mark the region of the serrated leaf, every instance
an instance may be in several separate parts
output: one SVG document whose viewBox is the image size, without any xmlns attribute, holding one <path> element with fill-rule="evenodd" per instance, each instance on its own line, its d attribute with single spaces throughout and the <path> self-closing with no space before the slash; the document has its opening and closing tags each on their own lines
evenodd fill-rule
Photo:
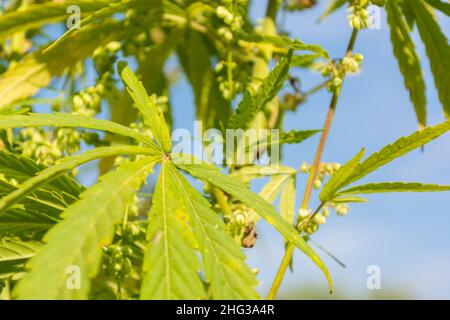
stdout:
<svg viewBox="0 0 450 320">
<path fill-rule="evenodd" d="M 153 142 L 149 138 L 142 134 L 125 126 L 106 120 L 101 120 L 90 117 L 63 113 L 51 114 L 41 114 L 33 113 L 26 115 L 18 115 L 0 116 L 0 129 L 22 128 L 31 127 L 42 127 L 46 126 L 53 127 L 73 127 L 104 131 L 132 138 L 139 142 L 142 142 L 147 144 L 155 149 L 157 149 Z"/>
<path fill-rule="evenodd" d="M 429 5 L 440 11 L 448 16 L 450 16 L 450 4 L 448 3 L 446 3 L 440 0 L 425 0 Z"/>
<path fill-rule="evenodd" d="M 414 17 L 421 38 L 424 43 L 427 55 L 429 59 L 431 68 L 440 100 L 446 117 L 450 119 L 450 78 L 448 75 L 448 70 L 450 70 L 450 46 L 447 37 L 442 31 L 432 12 L 422 1 L 416 0 L 406 1 Z"/>
<path fill-rule="evenodd" d="M 378 193 L 401 192 L 433 192 L 450 191 L 450 186 L 448 185 L 427 184 L 417 183 L 395 182 L 390 182 L 386 183 L 371 183 L 363 185 L 353 187 L 339 192 L 339 194 L 347 195 L 348 194 L 365 194 Z"/>
<path fill-rule="evenodd" d="M 364 161 L 360 165 L 352 177 L 350 183 L 361 179 L 370 173 L 379 168 L 413 150 L 418 148 L 435 139 L 450 130 L 450 121 L 447 121 L 438 125 L 429 127 L 421 131 L 418 131 L 409 136 L 400 138 L 392 144 L 389 145 L 381 149 L 380 151 L 373 154 Z"/>
<path fill-rule="evenodd" d="M 149 216 L 149 224 L 147 235 L 148 247 L 143 266 L 143 270 L 145 274 L 141 289 L 140 299 L 198 299 L 203 298 L 205 294 L 199 274 L 200 270 L 200 265 L 194 249 L 193 234 L 189 225 L 189 217 L 186 209 L 180 198 L 182 194 L 177 192 L 177 183 L 170 168 L 171 164 L 163 160 Z"/>
<path fill-rule="evenodd" d="M 171 139 L 163 114 L 159 112 L 153 100 L 148 95 L 144 87 L 133 72 L 124 61 L 118 62 L 118 71 L 123 82 L 134 102 L 142 115 L 144 123 L 152 132 L 155 139 L 165 152 L 169 152 L 171 148 Z"/>
<path fill-rule="evenodd" d="M 263 81 L 258 90 L 255 97 L 256 109 L 257 111 L 262 110 L 265 104 L 271 101 L 278 93 L 281 89 L 287 79 L 291 60 L 293 55 L 293 50 L 289 50 L 286 56 L 282 58 Z"/>
<path fill-rule="evenodd" d="M 360 161 L 364 155 L 364 148 L 359 153 L 340 168 L 328 181 L 323 188 L 319 195 L 320 200 L 323 204 L 331 200 L 332 200 L 337 191 L 350 183 L 353 176 L 355 172 L 360 165 Z"/>
<path fill-rule="evenodd" d="M 267 222 L 276 228 L 284 237 L 286 241 L 291 242 L 310 258 L 322 271 L 326 277 L 331 291 L 332 285 L 332 281 L 327 268 L 320 258 L 307 244 L 299 235 L 293 226 L 286 221 L 277 213 L 272 205 L 245 187 L 240 181 L 222 174 L 217 167 L 206 164 L 190 164 L 200 162 L 193 162 L 193 159 L 188 157 L 177 157 L 177 155 L 172 155 L 175 164 L 181 169 L 189 173 L 199 179 L 206 181 L 228 193 L 235 197 L 254 210 Z"/>
<path fill-rule="evenodd" d="M 255 100 L 252 96 L 250 92 L 246 90 L 242 99 L 238 105 L 236 111 L 231 117 L 228 123 L 228 128 L 235 129 L 247 129 L 249 124 L 254 118 L 257 112 L 258 111 L 256 107 Z"/>
<path fill-rule="evenodd" d="M 405 20 L 403 19 L 401 9 L 396 1 L 387 1 L 385 5 L 387 16 L 387 20 L 390 27 L 391 41 L 393 46 L 393 50 L 398 62 L 399 68 L 404 78 L 405 88 L 409 91 L 411 100 L 414 106 L 415 112 L 420 126 L 425 128 L 427 121 L 427 117 L 425 89 L 425 83 L 423 79 L 423 73 L 415 46 L 409 34 L 409 28 Z"/>
<path fill-rule="evenodd" d="M 237 245 L 232 237 L 228 234 L 224 223 L 214 211 L 210 208 L 210 204 L 198 191 L 193 188 L 183 176 L 172 167 L 171 170 L 174 177 L 177 181 L 177 194 L 181 196 L 187 210 L 199 248 L 198 249 L 202 255 L 205 276 L 206 280 L 211 286 L 211 294 L 213 299 L 259 299 L 260 297 L 254 287 L 258 284 L 255 275 L 245 263 L 245 256 Z"/>
<path fill-rule="evenodd" d="M 33 257 L 42 245 L 42 243 L 35 241 L 24 241 L 17 239 L 0 239 L 0 274 L 14 271 L 13 268 L 19 264 L 22 264 L 30 258 Z"/>
<path fill-rule="evenodd" d="M 296 50 L 304 50 L 311 51 L 316 53 L 320 56 L 328 59 L 329 57 L 328 52 L 319 45 L 313 44 L 306 44 L 301 41 L 297 39 L 291 39 L 284 35 L 272 35 L 252 34 L 240 33 L 239 38 L 245 41 L 249 42 L 264 43 L 268 43 L 281 48 Z"/>
<path fill-rule="evenodd" d="M 295 178 L 291 176 L 286 182 L 285 187 L 284 187 L 280 197 L 280 214 L 286 221 L 292 225 L 294 223 L 295 209 L 296 190 L 295 183 Z"/>
<path fill-rule="evenodd" d="M 0 109 L 7 107 L 16 101 L 26 99 L 35 94 L 42 88 L 50 84 L 54 76 L 58 77 L 62 75 L 71 68 L 78 62 L 88 57 L 97 47 L 122 38 L 133 30 L 125 28 L 123 22 L 112 21 L 97 25 L 93 25 L 80 31 L 69 41 L 65 42 L 49 53 L 44 55 L 40 52 L 30 53 L 17 63 L 11 65 L 7 71 L 0 76 L 0 96 L 2 96 L 0 103 Z"/>
<path fill-rule="evenodd" d="M 260 148 L 264 148 L 272 145 L 295 144 L 300 143 L 309 138 L 322 131 L 323 130 L 293 130 L 286 132 L 281 132 L 275 135 L 270 133 L 265 139 L 258 141 L 256 145 Z"/>
<path fill-rule="evenodd" d="M 68 158 L 64 158 L 57 164 L 42 171 L 37 175 L 21 184 L 17 189 L 6 196 L 0 199 L 0 216 L 10 207 L 31 192 L 43 184 L 47 183 L 58 176 L 79 166 L 87 162 L 103 157 L 123 155 L 148 155 L 161 158 L 161 155 L 148 148 L 129 146 L 113 146 L 111 147 L 101 147 L 87 151 L 80 155 L 76 155 Z"/>
<path fill-rule="evenodd" d="M 90 290 L 90 280 L 96 276 L 99 270 L 102 254 L 102 247 L 110 244 L 113 238 L 115 225 L 120 222 L 128 206 L 132 203 L 135 193 L 159 158 L 147 157 L 137 161 L 123 164 L 116 170 L 102 176 L 99 182 L 82 193 L 81 199 L 68 208 L 64 215 L 64 220 L 51 229 L 44 237 L 46 244 L 29 263 L 31 270 L 19 283 L 14 294 L 21 299 L 86 299 Z M 79 290 L 72 290 L 67 286 L 68 270 L 72 265 L 80 269 L 81 284 Z"/>
</svg>

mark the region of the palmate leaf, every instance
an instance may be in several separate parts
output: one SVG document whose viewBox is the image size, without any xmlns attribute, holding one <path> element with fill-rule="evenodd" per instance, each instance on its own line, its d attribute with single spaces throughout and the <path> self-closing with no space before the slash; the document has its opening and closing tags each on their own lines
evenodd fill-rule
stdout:
<svg viewBox="0 0 450 320">
<path fill-rule="evenodd" d="M 200 270 L 200 264 L 194 250 L 195 242 L 188 224 L 189 220 L 184 205 L 180 200 L 181 194 L 177 192 L 176 183 L 170 168 L 171 164 L 166 161 L 163 161 L 149 216 L 149 224 L 147 235 L 148 247 L 143 266 L 143 270 L 146 274 L 141 289 L 141 299 L 198 299 L 203 298 L 205 294 L 199 274 Z"/>
<path fill-rule="evenodd" d="M 81 30 L 69 41 L 65 42 L 50 52 L 45 55 L 39 52 L 29 54 L 24 59 L 13 65 L 4 73 L 0 77 L 0 96 L 4 97 L 0 100 L 0 109 L 5 108 L 15 101 L 26 99 L 38 92 L 40 89 L 50 84 L 53 76 L 59 77 L 66 71 L 80 61 L 86 58 L 98 47 L 115 40 L 122 39 L 125 35 L 133 32 L 134 28 L 125 28 L 123 22 L 111 21 L 97 25 L 93 25 Z"/>
<path fill-rule="evenodd" d="M 67 158 L 62 159 L 59 163 L 42 171 L 37 175 L 21 184 L 17 189 L 6 196 L 0 199 L 0 217 L 9 207 L 43 184 L 47 183 L 56 177 L 85 163 L 103 157 L 125 155 L 139 155 L 162 156 L 149 148 L 130 146 L 113 146 L 111 147 L 101 147 L 87 151 L 85 153 Z"/>
<path fill-rule="evenodd" d="M 421 1 L 417 0 L 412 0 L 410 1 L 405 1 L 405 3 L 413 14 L 419 33 L 424 44 L 434 78 L 439 97 L 446 117 L 450 119 L 450 78 L 448 75 L 448 70 L 450 70 L 450 46 L 445 34 L 442 31 L 433 13 L 427 5 Z"/>
<path fill-rule="evenodd" d="M 385 6 L 387 14 L 387 20 L 390 27 L 391 41 L 393 46 L 393 50 L 398 62 L 400 70 L 404 78 L 404 83 L 407 90 L 409 90 L 411 100 L 414 106 L 416 115 L 420 126 L 425 128 L 427 120 L 426 104 L 425 87 L 425 83 L 423 79 L 423 73 L 415 46 L 409 34 L 409 28 L 401 13 L 401 9 L 397 2 L 393 1 L 387 1 Z"/>
<path fill-rule="evenodd" d="M 34 256 L 39 249 L 42 245 L 42 243 L 35 241 L 24 241 L 17 239 L 0 239 L 0 274 L 10 272 L 14 272 L 17 265 L 22 264 L 29 259 Z"/>
<path fill-rule="evenodd" d="M 162 113 L 160 113 L 152 99 L 150 99 L 142 83 L 138 80 L 136 76 L 126 64 L 126 63 L 122 61 L 118 63 L 118 71 L 123 82 L 134 102 L 142 115 L 144 123 L 152 132 L 155 139 L 165 152 L 169 152 L 171 148 L 171 141 L 169 132 Z"/>
<path fill-rule="evenodd" d="M 330 179 L 325 185 L 319 195 L 321 202 L 324 203 L 330 200 L 334 197 L 335 193 L 343 187 L 349 184 L 355 172 L 360 165 L 360 161 L 364 155 L 364 148 L 358 154 L 339 169 Z"/>
<path fill-rule="evenodd" d="M 26 115 L 18 115 L 0 116 L 0 129 L 24 128 L 29 127 L 42 127 L 46 126 L 67 127 L 72 127 L 104 131 L 132 138 L 139 142 L 142 142 L 147 144 L 155 149 L 157 149 L 153 142 L 146 136 L 134 130 L 111 121 L 97 119 L 90 117 L 63 113 L 51 114 L 41 114 L 34 113 Z"/>
<path fill-rule="evenodd" d="M 174 162 L 179 168 L 197 178 L 206 181 L 219 188 L 241 201 L 249 207 L 254 209 L 264 220 L 276 228 L 284 237 L 286 241 L 291 242 L 310 258 L 322 271 L 327 279 L 331 290 L 332 282 L 327 268 L 320 258 L 307 244 L 298 234 L 294 227 L 277 214 L 273 206 L 259 196 L 248 189 L 239 181 L 234 178 L 223 175 L 218 168 L 207 164 L 191 164 L 194 163 L 199 163 L 188 157 L 173 155 Z"/>
<path fill-rule="evenodd" d="M 187 210 L 199 248 L 198 249 L 202 255 L 205 276 L 206 280 L 210 285 L 210 292 L 213 299 L 260 299 L 259 295 L 254 288 L 258 283 L 255 275 L 245 263 L 245 257 L 240 248 L 233 239 L 227 232 L 223 222 L 211 208 L 209 202 L 196 190 L 187 181 L 174 167 L 171 167 L 172 174 L 177 182 L 177 194 L 181 196 Z"/>
<path fill-rule="evenodd" d="M 81 199 L 68 208 L 64 213 L 64 219 L 47 233 L 43 241 L 47 243 L 30 262 L 29 266 L 32 270 L 19 282 L 14 294 L 21 299 L 86 299 L 90 290 L 90 280 L 96 276 L 99 270 L 102 254 L 102 247 L 110 244 L 113 238 L 115 225 L 121 221 L 123 215 L 133 200 L 135 194 L 156 162 L 160 161 L 160 157 L 147 157 L 137 161 L 123 164 L 116 170 L 102 176 L 99 182 L 82 193 Z M 80 269 L 81 284 L 79 290 L 72 290 L 67 286 L 68 270 L 72 265 Z"/>
<path fill-rule="evenodd" d="M 395 182 L 390 182 L 386 183 L 373 183 L 357 186 L 347 189 L 341 191 L 338 193 L 343 195 L 354 194 L 365 194 L 378 193 L 401 192 L 431 192 L 450 191 L 450 186 L 446 185 L 427 184 L 417 183 Z"/>
<path fill-rule="evenodd" d="M 24 31 L 34 28 L 40 27 L 46 24 L 67 20 L 68 17 L 67 8 L 72 5 L 79 6 L 81 15 L 87 15 L 109 5 L 110 1 L 100 0 L 94 1 L 88 0 L 84 0 L 58 2 L 52 2 L 40 4 L 32 4 L 18 10 L 9 12 L 0 17 L 0 40 L 19 32 Z"/>
</svg>

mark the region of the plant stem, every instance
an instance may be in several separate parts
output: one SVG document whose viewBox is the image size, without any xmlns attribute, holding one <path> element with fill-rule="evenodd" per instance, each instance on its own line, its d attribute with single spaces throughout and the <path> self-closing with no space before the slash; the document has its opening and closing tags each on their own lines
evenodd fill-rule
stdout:
<svg viewBox="0 0 450 320">
<path fill-rule="evenodd" d="M 308 208 L 310 199 L 320 163 L 322 157 L 326 142 L 328 138 L 332 122 L 334 118 L 336 107 L 340 96 L 337 90 L 333 95 L 330 103 L 322 134 L 315 156 L 314 162 L 310 172 L 304 195 L 302 202 L 301 208 L 306 209 Z M 284 277 L 293 255 L 295 247 L 292 243 L 288 243 L 285 253 L 271 288 L 266 299 L 271 300 L 275 298 Z M 352 53 L 358 33 L 358 29 L 353 29 L 351 37 L 349 41 L 345 55 L 348 56 Z M 297 218 L 297 224 L 299 222 Z"/>
</svg>

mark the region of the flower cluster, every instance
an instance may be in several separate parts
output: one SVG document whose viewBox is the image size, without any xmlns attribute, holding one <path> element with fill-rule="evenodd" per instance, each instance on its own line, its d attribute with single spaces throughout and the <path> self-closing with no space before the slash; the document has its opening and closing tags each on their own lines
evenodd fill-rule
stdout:
<svg viewBox="0 0 450 320">
<path fill-rule="evenodd" d="M 319 189 L 322 185 L 325 178 L 331 176 L 337 172 L 337 170 L 339 170 L 341 166 L 339 163 L 320 163 L 318 169 L 318 170 L 314 184 L 315 189 Z M 308 162 L 304 162 L 300 167 L 300 172 L 305 173 L 310 173 L 312 166 Z"/>
<path fill-rule="evenodd" d="M 354 74 L 359 72 L 362 63 L 364 58 L 362 55 L 357 53 L 345 57 L 340 61 L 339 65 L 336 65 L 335 62 L 331 62 L 325 66 L 322 70 L 322 75 L 325 77 L 331 77 L 331 80 L 328 85 L 328 90 L 335 93 L 339 94 L 343 81 L 345 74 L 349 73 Z"/>
</svg>

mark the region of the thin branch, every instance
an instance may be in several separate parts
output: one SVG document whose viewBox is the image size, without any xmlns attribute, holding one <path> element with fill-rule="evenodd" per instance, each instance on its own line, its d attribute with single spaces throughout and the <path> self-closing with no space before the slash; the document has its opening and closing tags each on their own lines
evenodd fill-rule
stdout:
<svg viewBox="0 0 450 320">
<path fill-rule="evenodd" d="M 333 121 L 338 100 L 339 100 L 339 96 L 338 92 L 335 92 L 332 97 L 329 107 L 322 133 L 322 135 L 317 149 L 313 165 L 310 172 L 304 195 L 301 208 L 306 209 L 308 208 L 310 199 L 320 163 L 322 158 L 324 149 L 330 132 L 331 125 Z M 271 288 L 266 299 L 270 300 L 275 298 L 284 277 L 293 255 L 295 247 L 291 242 L 287 246 L 285 253 Z M 348 56 L 352 53 L 358 33 L 358 29 L 353 29 L 351 37 L 349 41 L 345 55 Z M 298 225 L 299 219 L 298 218 L 297 223 Z"/>
</svg>

